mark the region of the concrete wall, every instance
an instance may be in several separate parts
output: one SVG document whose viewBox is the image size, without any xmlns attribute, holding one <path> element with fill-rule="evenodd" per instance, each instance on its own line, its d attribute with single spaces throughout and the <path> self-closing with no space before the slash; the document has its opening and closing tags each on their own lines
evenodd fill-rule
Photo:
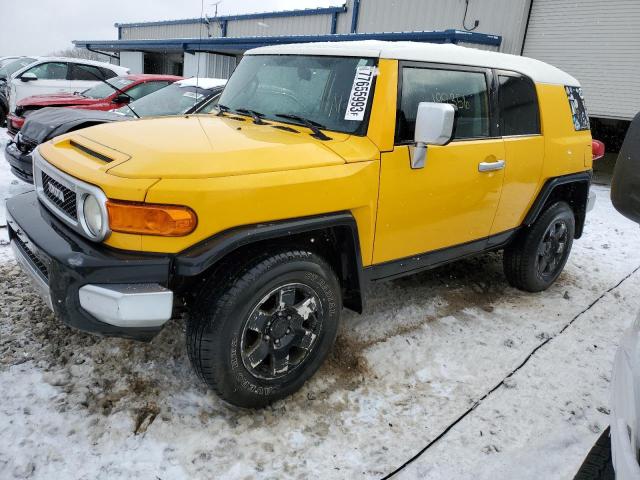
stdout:
<svg viewBox="0 0 640 480">
<path fill-rule="evenodd" d="M 120 64 L 121 66 L 129 68 L 132 74 L 144 73 L 144 52 L 130 52 L 124 51 L 120 53 Z"/>
</svg>

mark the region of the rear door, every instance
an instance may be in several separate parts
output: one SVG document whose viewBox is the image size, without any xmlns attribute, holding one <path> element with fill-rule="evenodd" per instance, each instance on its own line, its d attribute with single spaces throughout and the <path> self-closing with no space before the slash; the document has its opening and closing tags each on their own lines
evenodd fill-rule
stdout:
<svg viewBox="0 0 640 480">
<path fill-rule="evenodd" d="M 68 63 L 64 62 L 45 62 L 29 69 L 22 73 L 19 78 L 13 79 L 13 83 L 16 95 L 11 99 L 12 103 L 28 96 L 67 92 L 69 89 L 69 82 L 67 78 L 69 67 Z M 36 79 L 23 82 L 22 77 L 27 73 L 35 75 Z"/>
<path fill-rule="evenodd" d="M 519 226 L 523 220 L 536 197 L 540 184 L 545 153 L 545 138 L 541 135 L 540 116 L 536 87 L 533 81 L 520 74 L 504 71 L 496 71 L 500 122 L 500 132 L 504 141 L 506 160 L 505 174 L 502 194 L 491 233 L 496 234 L 510 230 Z"/>
<path fill-rule="evenodd" d="M 69 84 L 70 92 L 81 92 L 101 82 L 101 79 L 107 79 L 102 69 L 96 66 L 84 64 L 71 63 L 69 71 Z"/>
</svg>

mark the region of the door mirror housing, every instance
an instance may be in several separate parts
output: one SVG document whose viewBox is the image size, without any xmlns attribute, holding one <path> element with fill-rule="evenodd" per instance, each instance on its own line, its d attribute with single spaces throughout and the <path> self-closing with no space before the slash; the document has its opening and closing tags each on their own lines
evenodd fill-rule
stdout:
<svg viewBox="0 0 640 480">
<path fill-rule="evenodd" d="M 124 94 L 119 94 L 114 98 L 113 103 L 123 104 L 127 104 L 131 101 L 130 97 Z"/>
<path fill-rule="evenodd" d="M 38 77 L 33 73 L 29 72 L 22 74 L 20 78 L 22 82 L 28 82 L 38 80 Z"/>
<path fill-rule="evenodd" d="M 616 161 L 611 187 L 611 198 L 614 206 L 621 214 L 635 222 L 640 223 L 640 113 L 638 113 L 631 123 Z"/>
<path fill-rule="evenodd" d="M 430 145 L 443 146 L 449 143 L 453 137 L 456 109 L 453 105 L 445 103 L 421 102 L 418 106 L 414 135 L 415 147 L 412 157 L 411 163 L 411 167 L 415 169 L 424 168 L 426 161 L 427 147 Z"/>
</svg>

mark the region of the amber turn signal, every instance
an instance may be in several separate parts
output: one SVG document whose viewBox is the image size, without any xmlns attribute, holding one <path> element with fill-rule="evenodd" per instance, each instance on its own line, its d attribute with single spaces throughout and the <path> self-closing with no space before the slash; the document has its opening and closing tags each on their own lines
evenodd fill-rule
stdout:
<svg viewBox="0 0 640 480">
<path fill-rule="evenodd" d="M 197 217 L 194 211 L 187 207 L 180 206 L 124 202 L 108 200 L 106 204 L 108 213 L 110 230 L 116 232 L 147 235 L 168 236 L 183 236 L 192 232 L 197 224 Z"/>
</svg>

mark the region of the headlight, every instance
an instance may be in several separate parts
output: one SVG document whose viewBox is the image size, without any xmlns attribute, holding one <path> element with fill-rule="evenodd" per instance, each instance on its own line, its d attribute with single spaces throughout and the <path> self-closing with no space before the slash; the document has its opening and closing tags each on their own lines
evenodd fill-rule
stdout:
<svg viewBox="0 0 640 480">
<path fill-rule="evenodd" d="M 93 194 L 87 194 L 84 199 L 83 204 L 83 212 L 84 222 L 88 230 L 88 233 L 94 237 L 100 237 L 103 231 L 104 224 L 106 219 L 104 219 L 102 209 L 98 200 Z"/>
</svg>

